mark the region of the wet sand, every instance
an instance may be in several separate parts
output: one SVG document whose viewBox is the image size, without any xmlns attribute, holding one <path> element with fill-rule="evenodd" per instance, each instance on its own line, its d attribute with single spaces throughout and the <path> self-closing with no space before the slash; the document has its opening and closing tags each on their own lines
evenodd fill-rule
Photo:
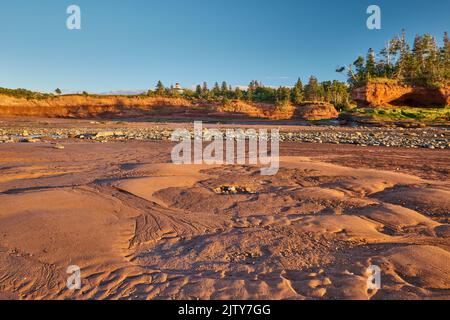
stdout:
<svg viewBox="0 0 450 320">
<path fill-rule="evenodd" d="M 320 144 L 282 143 L 280 172 L 274 176 L 260 176 L 258 168 L 247 166 L 177 166 L 170 163 L 171 142 L 112 141 L 104 143 L 67 140 L 63 142 L 65 149 L 57 150 L 47 143 L 0 144 L 0 298 L 13 299 L 425 299 L 450 299 L 450 150 L 409 149 Z M 73 291 L 66 288 L 67 269 L 71 264 L 81 267 L 82 289 Z M 382 269 L 382 289 L 369 290 L 367 286 L 367 267 L 377 265 Z M 221 194 L 216 191 L 219 186 L 241 186 L 252 193 Z"/>
</svg>

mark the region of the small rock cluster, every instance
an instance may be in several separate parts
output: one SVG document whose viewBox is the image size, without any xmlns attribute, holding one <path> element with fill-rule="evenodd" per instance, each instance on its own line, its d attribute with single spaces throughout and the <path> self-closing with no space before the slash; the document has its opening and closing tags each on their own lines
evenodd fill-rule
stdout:
<svg viewBox="0 0 450 320">
<path fill-rule="evenodd" d="M 247 187 L 236 186 L 230 185 L 232 186 L 221 186 L 214 189 L 214 192 L 218 194 L 224 194 L 228 195 L 239 194 L 254 194 L 255 192 L 251 190 L 251 189 Z"/>
</svg>

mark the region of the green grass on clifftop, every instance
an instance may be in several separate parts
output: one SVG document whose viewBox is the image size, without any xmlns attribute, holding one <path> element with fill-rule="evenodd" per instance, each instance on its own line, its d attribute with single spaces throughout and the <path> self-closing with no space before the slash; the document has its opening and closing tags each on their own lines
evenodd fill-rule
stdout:
<svg viewBox="0 0 450 320">
<path fill-rule="evenodd" d="M 29 100 L 36 99 L 45 99 L 53 96 L 52 94 L 48 94 L 36 92 L 24 89 L 9 89 L 0 87 L 0 94 L 1 94 L 17 98 L 21 98 Z"/>
<path fill-rule="evenodd" d="M 406 107 L 398 108 L 381 109 L 367 108 L 356 108 L 351 111 L 352 114 L 358 116 L 367 116 L 373 118 L 374 120 L 389 121 L 414 121 L 426 123 L 444 123 L 450 121 L 450 106 L 443 108 L 410 108 Z"/>
</svg>

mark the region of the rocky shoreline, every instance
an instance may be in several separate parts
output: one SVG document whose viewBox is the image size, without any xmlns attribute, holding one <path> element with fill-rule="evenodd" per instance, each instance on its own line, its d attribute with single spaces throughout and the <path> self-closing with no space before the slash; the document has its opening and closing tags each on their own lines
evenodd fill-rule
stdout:
<svg viewBox="0 0 450 320">
<path fill-rule="evenodd" d="M 311 143 L 348 144 L 363 146 L 375 146 L 409 148 L 450 149 L 450 130 L 442 128 L 418 128 L 414 129 L 361 127 L 349 129 L 350 128 L 330 126 L 313 130 L 280 130 L 280 141 L 285 141 Z M 51 142 L 61 142 L 68 139 L 96 142 L 121 141 L 131 140 L 152 141 L 170 140 L 174 128 L 154 126 L 143 128 L 52 128 L 26 128 L 20 127 L 0 128 L 0 143 L 28 143 Z M 204 128 L 204 134 L 208 134 L 208 129 Z"/>
</svg>

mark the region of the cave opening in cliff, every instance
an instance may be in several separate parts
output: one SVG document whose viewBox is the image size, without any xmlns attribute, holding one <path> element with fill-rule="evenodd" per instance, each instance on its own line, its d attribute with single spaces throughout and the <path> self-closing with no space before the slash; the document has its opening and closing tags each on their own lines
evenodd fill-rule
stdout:
<svg viewBox="0 0 450 320">
<path fill-rule="evenodd" d="M 438 91 L 431 90 L 426 93 L 411 92 L 404 95 L 399 98 L 388 103 L 392 105 L 400 107 L 415 107 L 440 108 L 445 107 L 446 103 L 446 98 Z"/>
</svg>

